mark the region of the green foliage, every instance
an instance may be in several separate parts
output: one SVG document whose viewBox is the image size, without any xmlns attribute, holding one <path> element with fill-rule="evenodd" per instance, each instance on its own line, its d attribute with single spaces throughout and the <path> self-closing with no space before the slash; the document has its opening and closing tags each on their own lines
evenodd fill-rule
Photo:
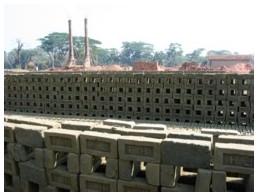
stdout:
<svg viewBox="0 0 258 196">
<path fill-rule="evenodd" d="M 163 51 L 154 51 L 152 44 L 143 42 L 122 42 L 121 52 L 114 48 L 102 48 L 99 40 L 89 38 L 90 54 L 92 64 L 99 65 L 119 64 L 126 65 L 132 65 L 137 61 L 150 61 L 157 62 L 162 65 L 171 66 L 179 65 L 186 61 L 200 63 L 204 64 L 207 59 L 203 56 L 204 48 L 198 48 L 185 55 L 184 56 L 181 44 L 177 43 L 170 43 L 167 49 Z M 19 67 L 23 68 L 31 61 L 41 69 L 58 66 L 62 66 L 67 62 L 68 44 L 68 33 L 53 32 L 42 38 L 40 38 L 40 46 L 33 49 L 20 49 L 19 62 L 17 64 L 17 49 L 14 49 L 9 52 L 4 52 L 4 65 L 5 69 L 10 69 Z M 73 36 L 74 54 L 77 61 L 76 63 L 80 65 L 84 64 L 84 37 L 80 36 Z M 232 53 L 227 50 L 209 50 L 206 55 L 227 55 Z"/>
</svg>

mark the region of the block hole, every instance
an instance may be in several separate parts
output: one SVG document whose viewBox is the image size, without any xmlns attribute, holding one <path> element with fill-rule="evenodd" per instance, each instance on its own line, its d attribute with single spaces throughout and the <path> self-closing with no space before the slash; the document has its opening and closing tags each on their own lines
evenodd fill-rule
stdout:
<svg viewBox="0 0 258 196">
<path fill-rule="evenodd" d="M 29 190 L 27 191 L 32 192 L 39 192 L 39 184 L 29 181 L 28 184 L 28 188 Z"/>
<path fill-rule="evenodd" d="M 4 177 L 5 179 L 4 183 L 5 181 L 5 186 L 13 186 L 13 179 L 12 175 L 6 174 L 5 172 Z"/>
</svg>

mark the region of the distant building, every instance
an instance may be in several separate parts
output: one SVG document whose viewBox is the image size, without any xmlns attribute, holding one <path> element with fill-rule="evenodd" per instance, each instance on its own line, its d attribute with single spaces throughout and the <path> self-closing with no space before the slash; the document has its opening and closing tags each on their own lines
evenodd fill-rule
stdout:
<svg viewBox="0 0 258 196">
<path fill-rule="evenodd" d="M 208 61 L 208 66 L 213 67 L 211 68 L 222 66 L 228 66 L 242 63 L 245 64 L 250 64 L 252 67 L 254 63 L 254 59 L 253 55 L 217 55 L 215 56 L 209 56 L 207 57 Z"/>
</svg>

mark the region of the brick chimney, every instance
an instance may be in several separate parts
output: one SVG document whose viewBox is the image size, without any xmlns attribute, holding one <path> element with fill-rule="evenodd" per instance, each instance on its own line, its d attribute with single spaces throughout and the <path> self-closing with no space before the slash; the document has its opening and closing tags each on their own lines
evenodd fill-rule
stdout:
<svg viewBox="0 0 258 196">
<path fill-rule="evenodd" d="M 69 41 L 68 39 L 69 43 L 69 51 L 67 65 L 69 67 L 73 65 L 75 65 L 74 51 L 73 46 L 72 31 L 71 24 L 71 20 L 68 20 L 69 32 L 68 37 Z"/>
<path fill-rule="evenodd" d="M 85 69 L 86 67 L 90 67 L 91 66 L 90 61 L 90 57 L 89 44 L 88 35 L 87 22 L 87 18 L 85 18 L 84 21 L 85 34 L 84 41 L 85 50 L 84 61 L 84 65 Z"/>
</svg>

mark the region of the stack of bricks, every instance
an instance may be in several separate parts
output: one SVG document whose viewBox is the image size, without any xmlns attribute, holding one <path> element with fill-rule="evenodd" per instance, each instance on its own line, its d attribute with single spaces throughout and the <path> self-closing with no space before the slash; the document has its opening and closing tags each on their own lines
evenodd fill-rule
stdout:
<svg viewBox="0 0 258 196">
<path fill-rule="evenodd" d="M 159 124 L 137 123 L 133 121 L 127 121 L 108 119 L 99 124 L 93 122 L 71 121 L 63 121 L 59 123 L 31 118 L 6 117 L 4 132 L 5 138 L 5 191 L 54 191 L 58 192 L 69 191 L 123 192 L 144 191 L 169 191 L 173 192 L 198 191 L 232 191 L 227 178 L 240 177 L 244 180 L 244 191 L 253 191 L 254 157 L 254 141 L 252 136 L 240 136 L 236 130 L 222 130 L 202 128 L 200 132 L 192 132 L 173 129 L 168 129 L 165 125 Z"/>
<path fill-rule="evenodd" d="M 123 119 L 162 121 L 191 122 L 230 125 L 253 126 L 254 113 L 253 104 L 254 96 L 253 92 L 254 82 L 253 74 L 247 74 L 181 73 L 151 72 L 145 73 L 123 72 L 112 73 L 108 72 L 94 73 L 85 72 L 81 73 L 51 73 L 33 73 L 13 74 L 5 75 L 5 81 L 4 85 L 5 95 L 5 110 L 10 111 L 65 115 L 72 115 L 92 117 L 99 117 Z"/>
</svg>

